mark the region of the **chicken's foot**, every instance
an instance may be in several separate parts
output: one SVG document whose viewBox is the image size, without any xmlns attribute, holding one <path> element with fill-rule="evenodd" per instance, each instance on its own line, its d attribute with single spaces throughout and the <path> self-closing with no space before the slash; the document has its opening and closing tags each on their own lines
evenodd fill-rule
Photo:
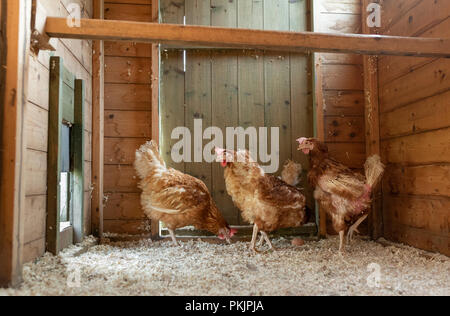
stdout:
<svg viewBox="0 0 450 316">
<path fill-rule="evenodd" d="M 270 239 L 266 232 L 262 231 L 261 230 L 261 234 L 269 246 L 270 249 L 274 251 L 278 250 L 275 248 L 270 240 Z"/>
<path fill-rule="evenodd" d="M 257 244 L 257 247 L 262 247 L 264 243 L 264 236 L 261 234 L 260 238 Z"/>
<path fill-rule="evenodd" d="M 172 240 L 175 246 L 179 246 L 179 245 L 176 238 L 174 230 L 170 229 L 168 229 Z"/>
<path fill-rule="evenodd" d="M 257 224 L 254 224 L 252 238 L 250 246 L 250 250 L 251 250 L 256 253 L 259 253 L 255 246 L 257 237 L 258 235 L 259 228 L 258 228 Z"/>
<path fill-rule="evenodd" d="M 350 245 L 350 243 L 353 239 L 353 236 L 354 232 L 359 233 L 358 229 L 357 229 L 362 222 L 369 216 L 367 214 L 357 220 L 349 229 L 347 235 L 347 241 Z"/>
</svg>

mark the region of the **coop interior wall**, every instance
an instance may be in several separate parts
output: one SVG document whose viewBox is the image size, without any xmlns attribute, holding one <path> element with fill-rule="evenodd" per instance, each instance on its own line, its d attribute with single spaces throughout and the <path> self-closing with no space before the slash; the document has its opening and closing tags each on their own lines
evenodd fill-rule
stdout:
<svg viewBox="0 0 450 316">
<path fill-rule="evenodd" d="M 348 54 L 318 53 L 316 57 L 316 84 L 320 84 L 316 88 L 316 105 L 322 108 L 324 117 L 318 117 L 317 120 L 323 120 L 323 126 L 317 125 L 324 130 L 318 131 L 318 135 L 323 135 L 324 140 L 327 145 L 332 156 L 349 167 L 356 170 L 362 170 L 366 155 L 365 138 L 363 60 L 361 55 Z M 362 32 L 361 21 L 362 8 L 360 0 L 353 0 L 344 2 L 332 0 L 314 0 L 314 31 L 330 33 L 353 33 L 358 34 Z M 326 225 L 328 233 L 336 233 L 332 227 L 329 218 Z M 367 227 L 365 223 L 361 225 L 362 231 L 366 231 Z"/>
<path fill-rule="evenodd" d="M 148 233 L 147 221 L 140 205 L 140 191 L 137 186 L 137 181 L 133 164 L 136 150 L 144 143 L 151 139 L 152 124 L 151 77 L 152 52 L 150 44 L 127 42 L 111 42 L 105 41 L 105 71 L 104 75 L 105 87 L 105 96 L 104 100 L 105 110 L 104 168 L 104 190 L 106 198 L 104 209 L 104 231 L 109 233 L 130 234 Z M 143 22 L 152 22 L 151 0 L 107 0 L 104 4 L 104 15 L 106 20 L 125 20 Z"/>
<path fill-rule="evenodd" d="M 382 157 L 388 166 L 383 185 L 383 212 L 385 237 L 391 240 L 405 243 L 425 250 L 438 251 L 450 256 L 450 188 L 449 184 L 450 172 L 450 59 L 413 58 L 409 57 L 379 57 L 379 80 L 380 118 Z M 383 5 L 383 17 L 381 33 L 388 35 L 450 38 L 450 1 L 416 0 L 384 0 Z"/>
<path fill-rule="evenodd" d="M 25 136 L 26 143 L 25 166 L 25 198 L 22 248 L 23 261 L 27 262 L 44 254 L 45 250 L 46 215 L 47 187 L 48 118 L 49 104 L 49 62 L 51 56 L 61 56 L 67 69 L 73 73 L 76 77 L 85 81 L 85 155 L 85 191 L 84 195 L 85 219 L 85 235 L 90 234 L 90 212 L 91 168 L 92 96 L 91 90 L 92 78 L 92 45 L 90 41 L 86 41 L 63 39 L 58 39 L 56 43 L 56 52 L 41 51 L 38 56 L 29 55 L 28 81 L 28 100 L 25 113 Z M 82 9 L 83 18 L 89 18 L 92 14 L 92 0 L 40 0 L 42 5 L 50 16 L 64 17 L 68 15 L 67 5 L 74 2 L 79 3 Z"/>
<path fill-rule="evenodd" d="M 312 136 L 313 132 L 310 57 L 303 54 L 295 54 L 249 50 L 199 49 L 167 49 L 163 50 L 161 64 L 162 74 L 161 97 L 161 142 L 164 159 L 172 166 L 201 179 L 205 182 L 226 219 L 232 225 L 246 225 L 226 191 L 223 170 L 219 164 L 182 162 L 174 163 L 170 154 L 172 146 L 179 140 L 170 140 L 171 132 L 176 126 L 186 126 L 193 130 L 195 119 L 202 119 L 204 129 L 210 126 L 217 126 L 223 131 L 228 127 L 270 127 L 275 126 L 280 128 L 280 165 L 290 158 L 302 163 L 307 170 L 307 159 L 295 149 L 295 137 Z M 188 0 L 175 2 L 164 0 L 161 2 L 161 18 L 163 23 L 187 24 L 268 30 L 305 31 L 310 29 L 308 1 L 225 1 L 221 0 L 193 1 Z M 309 203 L 313 207 L 312 193 L 308 191 Z M 203 145 L 207 144 L 210 140 L 204 140 Z"/>
</svg>

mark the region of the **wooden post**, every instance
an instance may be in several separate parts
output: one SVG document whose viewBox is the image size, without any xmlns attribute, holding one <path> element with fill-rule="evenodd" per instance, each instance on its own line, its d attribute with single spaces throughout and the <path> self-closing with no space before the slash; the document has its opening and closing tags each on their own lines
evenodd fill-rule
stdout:
<svg viewBox="0 0 450 316">
<path fill-rule="evenodd" d="M 103 234 L 103 206 L 104 192 L 103 188 L 104 160 L 104 42 L 100 40 L 93 41 L 93 61 L 92 98 L 93 123 L 92 148 L 92 172 L 93 186 L 91 224 L 93 235 L 101 238 Z M 94 0 L 94 10 L 93 14 L 96 19 L 104 19 L 104 0 Z"/>
<path fill-rule="evenodd" d="M 15 286 L 21 282 L 21 266 L 22 262 L 21 245 L 23 238 L 21 212 L 23 208 L 25 195 L 23 176 L 24 170 L 24 155 L 26 142 L 24 138 L 24 114 L 27 98 L 27 69 L 29 52 L 30 32 L 30 17 L 31 9 L 30 2 L 23 0 L 10 1 L 2 0 L 1 5 L 2 58 L 1 63 L 2 75 L 0 110 L 0 242 L 0 286 Z"/>
<path fill-rule="evenodd" d="M 313 100 L 314 106 L 314 130 L 315 136 L 319 141 L 324 142 L 325 140 L 324 117 L 324 111 L 323 107 L 324 103 L 323 94 L 323 85 L 322 62 L 321 53 L 314 53 L 312 58 L 313 62 L 312 69 L 314 74 L 313 78 L 314 94 Z M 318 234 L 320 238 L 325 238 L 327 234 L 327 215 L 324 209 L 322 209 L 316 202 L 316 216 L 318 215 Z M 314 1 L 311 1 L 310 5 L 312 14 L 311 13 L 312 25 L 311 30 L 314 31 L 315 27 L 315 23 L 319 21 L 318 14 L 321 13 L 317 10 L 314 10 Z"/>
<path fill-rule="evenodd" d="M 152 139 L 159 144 L 159 139 L 160 135 L 159 128 L 160 130 L 159 119 L 159 77 L 160 49 L 158 44 L 152 44 L 151 49 L 152 49 L 151 60 L 152 58 L 151 71 L 151 85 L 152 93 L 151 97 L 152 111 Z M 159 23 L 159 0 L 152 0 L 152 22 Z M 154 240 L 159 238 L 159 221 L 151 221 L 151 235 Z"/>
<path fill-rule="evenodd" d="M 365 113 L 366 154 L 367 157 L 374 155 L 380 155 L 380 136 L 379 117 L 378 62 L 378 56 L 363 56 L 364 76 Z M 376 189 L 373 193 L 374 199 L 372 205 L 372 209 L 368 218 L 369 224 L 369 232 L 372 238 L 376 240 L 383 235 L 383 226 L 381 203 L 381 189 Z M 367 8 L 370 2 L 371 4 L 375 0 L 362 0 L 362 30 L 364 34 L 377 34 L 377 28 L 369 28 L 367 22 L 368 13 Z"/>
</svg>

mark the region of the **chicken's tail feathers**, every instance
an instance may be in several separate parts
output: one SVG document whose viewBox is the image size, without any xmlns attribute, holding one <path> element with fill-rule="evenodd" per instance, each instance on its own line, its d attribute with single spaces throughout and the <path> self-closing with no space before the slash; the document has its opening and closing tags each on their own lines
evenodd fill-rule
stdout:
<svg viewBox="0 0 450 316">
<path fill-rule="evenodd" d="M 157 143 L 152 140 L 142 145 L 136 152 L 134 165 L 137 173 L 140 178 L 143 179 L 148 176 L 151 171 L 155 171 L 155 169 L 166 169 L 165 163 L 161 157 L 159 152 Z"/>
<path fill-rule="evenodd" d="M 377 155 L 374 155 L 369 157 L 366 161 L 364 166 L 366 179 L 366 183 L 370 188 L 374 188 L 380 181 L 384 172 L 385 168 L 385 165 L 381 162 L 381 158 Z"/>
<path fill-rule="evenodd" d="M 297 186 L 300 183 L 302 170 L 302 165 L 291 160 L 287 160 L 283 167 L 283 169 L 281 175 L 282 180 L 288 184 L 293 186 Z"/>
</svg>

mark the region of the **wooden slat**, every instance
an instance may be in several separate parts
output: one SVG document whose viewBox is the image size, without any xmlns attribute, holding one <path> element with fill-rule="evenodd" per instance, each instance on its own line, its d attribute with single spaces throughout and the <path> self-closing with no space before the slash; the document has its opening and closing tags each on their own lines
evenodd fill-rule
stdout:
<svg viewBox="0 0 450 316">
<path fill-rule="evenodd" d="M 148 111 L 151 107 L 152 101 L 151 89 L 150 85 L 126 84 L 108 84 L 108 83 L 104 85 L 105 93 L 104 101 L 106 110 L 144 110 Z"/>
<path fill-rule="evenodd" d="M 364 91 L 337 91 L 329 91 L 324 91 L 324 111 L 325 115 L 330 116 L 362 116 L 364 113 Z"/>
<path fill-rule="evenodd" d="M 363 69 L 365 105 L 365 133 L 366 153 L 367 157 L 375 155 L 380 156 L 380 117 L 379 104 L 378 69 L 378 58 L 375 56 L 363 56 Z M 374 188 L 373 195 L 372 209 L 368 216 L 369 232 L 372 238 L 376 240 L 382 236 L 383 232 L 383 224 L 381 204 L 381 190 L 378 188 Z M 362 29 L 364 34 L 369 34 L 374 31 L 369 28 L 366 22 L 367 21 L 368 13 L 366 9 L 370 3 L 369 0 L 362 0 Z"/>
<path fill-rule="evenodd" d="M 128 220 L 145 219 L 146 217 L 141 207 L 140 197 L 140 193 L 112 193 L 107 195 L 107 200 L 105 204 L 104 217 L 105 220 Z"/>
<path fill-rule="evenodd" d="M 104 179 L 104 188 L 105 192 L 112 193 L 136 193 L 140 192 L 137 186 L 137 177 L 133 166 L 127 165 L 105 165 L 104 170 L 105 170 Z"/>
<path fill-rule="evenodd" d="M 162 66 L 161 91 L 161 105 L 160 109 L 161 123 L 161 132 L 162 136 L 160 140 L 161 154 L 167 165 L 177 169 L 183 172 L 185 167 L 183 162 L 179 163 L 172 162 L 171 151 L 174 144 L 178 142 L 178 140 L 171 140 L 171 134 L 174 128 L 184 126 L 184 115 L 180 117 L 179 113 L 184 113 L 184 94 L 185 74 L 183 70 L 183 52 L 175 51 L 173 52 L 166 52 L 162 53 Z"/>
<path fill-rule="evenodd" d="M 117 57 L 105 56 L 105 70 L 104 77 L 105 83 L 124 83 L 131 84 L 129 83 L 140 84 L 151 84 L 151 62 L 148 58 L 126 57 Z"/>
<path fill-rule="evenodd" d="M 353 90 L 364 90 L 363 69 L 360 65 L 322 65 L 323 77 L 323 86 L 325 90 Z"/>
<path fill-rule="evenodd" d="M 203 126 L 202 130 L 207 127 L 211 126 L 211 77 L 212 73 L 211 68 L 211 53 L 208 51 L 201 52 L 189 51 L 186 55 L 185 94 L 185 125 L 190 131 L 194 131 L 194 121 L 201 118 Z M 186 163 L 185 168 L 185 172 L 205 182 L 210 191 L 212 188 L 212 164 L 200 163 L 194 161 L 197 159 L 203 162 L 203 147 L 210 141 L 202 140 L 198 141 L 193 138 L 191 146 L 193 157 L 193 162 Z M 200 153 L 199 157 L 195 157 L 196 152 Z"/>
<path fill-rule="evenodd" d="M 380 118 L 381 128 L 381 137 L 384 139 L 400 136 L 404 136 L 415 133 L 418 133 L 430 130 L 444 128 L 450 125 L 450 91 L 445 92 L 445 93 L 421 100 L 406 107 L 399 108 L 391 112 L 383 113 Z"/>
<path fill-rule="evenodd" d="M 238 96 L 237 81 L 238 77 L 237 68 L 237 56 L 230 53 L 213 52 L 212 57 L 212 71 L 214 75 L 212 79 L 212 126 L 216 126 L 225 131 L 227 127 L 233 127 L 238 125 Z M 221 205 L 221 211 L 229 224 L 235 224 L 239 223 L 240 215 L 226 191 L 224 177 L 224 169 L 217 163 L 213 163 L 212 169 L 213 185 L 213 190 L 212 192 L 214 199 L 218 205 Z"/>
<path fill-rule="evenodd" d="M 104 160 L 104 165 L 113 164 L 118 164 L 133 165 L 135 158 L 135 152 L 141 145 L 150 140 L 150 138 L 115 138 L 109 137 L 105 139 Z"/>
<path fill-rule="evenodd" d="M 61 163 L 62 163 L 60 154 L 61 146 L 61 128 L 63 116 L 63 101 L 64 97 L 63 82 L 63 62 L 61 57 L 51 57 L 50 64 L 51 65 L 50 76 L 49 107 L 49 124 L 47 172 L 47 204 L 46 237 L 46 251 L 50 252 L 55 255 L 59 253 L 60 247 L 60 196 L 59 186 L 61 181 L 60 171 L 61 173 Z"/>
<path fill-rule="evenodd" d="M 397 37 L 348 34 L 336 34 L 301 32 L 294 33 L 290 32 L 265 31 L 227 28 L 149 23 L 129 22 L 110 20 L 111 21 L 81 19 L 81 28 L 72 28 L 67 25 L 65 18 L 47 18 L 46 31 L 49 36 L 62 38 L 85 39 L 121 40 L 141 42 L 158 42 L 162 44 L 189 45 L 208 47 L 242 48 L 253 49 L 280 50 L 299 52 L 304 52 L 308 50 L 331 52 L 383 55 L 391 55 L 433 57 L 450 57 L 450 39 L 436 39 Z"/>
<path fill-rule="evenodd" d="M 383 155 L 386 162 L 390 163 L 407 164 L 411 165 L 426 164 L 445 162 L 450 162 L 450 126 L 448 128 L 400 137 L 388 140 L 382 142 L 383 146 Z"/>
<path fill-rule="evenodd" d="M 387 222 L 395 222 L 410 227 L 425 230 L 436 235 L 449 236 L 450 232 L 449 230 L 450 216 L 450 199 L 446 198 L 441 198 L 406 196 L 399 196 L 385 195 L 384 200 L 384 220 Z"/>
<path fill-rule="evenodd" d="M 160 48 L 158 44 L 152 44 L 151 49 L 151 104 L 152 116 L 151 121 L 152 131 L 152 139 L 156 141 L 159 145 L 160 139 L 160 111 L 159 109 L 160 101 Z M 159 23 L 159 0 L 152 0 L 152 19 L 151 21 L 155 23 Z M 159 236 L 159 221 L 151 221 L 151 232 L 153 240 Z"/>
<path fill-rule="evenodd" d="M 90 185 L 91 180 L 87 183 L 84 183 L 92 177 L 85 179 L 84 175 L 85 159 L 85 135 L 84 131 L 85 117 L 85 107 L 84 103 L 85 95 L 85 89 L 84 80 L 75 80 L 74 103 L 74 116 L 73 127 L 71 132 L 71 136 L 73 159 L 73 194 L 72 198 L 73 202 L 73 216 L 72 220 L 73 230 L 73 239 L 75 243 L 81 243 L 84 237 L 84 218 L 85 214 L 84 203 L 84 197 L 85 185 Z"/>
<path fill-rule="evenodd" d="M 104 16 L 105 20 L 125 20 L 129 21 L 129 20 L 141 22 L 147 22 L 151 21 L 151 16 L 152 12 L 151 9 L 151 5 L 136 5 L 133 3 L 129 4 L 123 3 L 113 3 L 105 1 L 104 7 L 105 11 Z"/>
<path fill-rule="evenodd" d="M 442 196 L 449 197 L 450 195 L 450 185 L 448 181 L 450 174 L 450 166 L 447 164 L 433 164 L 414 167 L 388 166 L 386 174 L 383 180 L 383 193 L 415 195 Z"/>
<path fill-rule="evenodd" d="M 96 236 L 101 237 L 103 232 L 103 199 L 104 189 L 103 185 L 104 167 L 104 99 L 105 94 L 104 81 L 104 45 L 103 41 L 93 41 L 93 53 L 92 66 L 93 70 L 92 87 L 92 183 L 93 187 L 91 209 L 91 232 Z M 93 16 L 97 19 L 102 19 L 104 14 L 103 0 L 93 0 Z"/>
<path fill-rule="evenodd" d="M 365 142 L 364 121 L 364 117 L 330 117 L 326 116 L 324 122 L 325 120 L 325 140 L 328 142 Z"/>
<path fill-rule="evenodd" d="M 450 72 L 450 60 L 446 59 L 438 59 L 399 78 L 391 82 L 387 85 L 380 87 L 380 101 L 381 111 L 384 112 L 391 111 L 402 106 L 404 106 L 416 101 L 448 91 L 450 88 L 450 76 L 446 75 Z"/>
<path fill-rule="evenodd" d="M 105 112 L 105 137 L 133 137 L 146 138 L 151 137 L 151 127 L 149 123 L 151 119 L 151 112 L 135 111 L 113 111 L 109 110 Z"/>
<path fill-rule="evenodd" d="M 0 79 L 2 83 L 0 91 L 1 104 L 6 106 L 1 106 L 0 123 L 0 243 L 0 287 L 11 285 L 15 286 L 20 282 L 22 261 L 20 221 L 24 199 L 24 181 L 20 181 L 23 177 L 23 159 L 26 142 L 24 138 L 24 110 L 27 99 L 27 64 L 29 48 L 29 26 L 26 22 L 30 20 L 29 12 L 31 8 L 29 2 L 21 0 L 11 2 L 1 1 L 1 17 L 4 29 L 2 31 L 6 38 L 2 38 L 8 45 L 2 51 Z"/>
</svg>

